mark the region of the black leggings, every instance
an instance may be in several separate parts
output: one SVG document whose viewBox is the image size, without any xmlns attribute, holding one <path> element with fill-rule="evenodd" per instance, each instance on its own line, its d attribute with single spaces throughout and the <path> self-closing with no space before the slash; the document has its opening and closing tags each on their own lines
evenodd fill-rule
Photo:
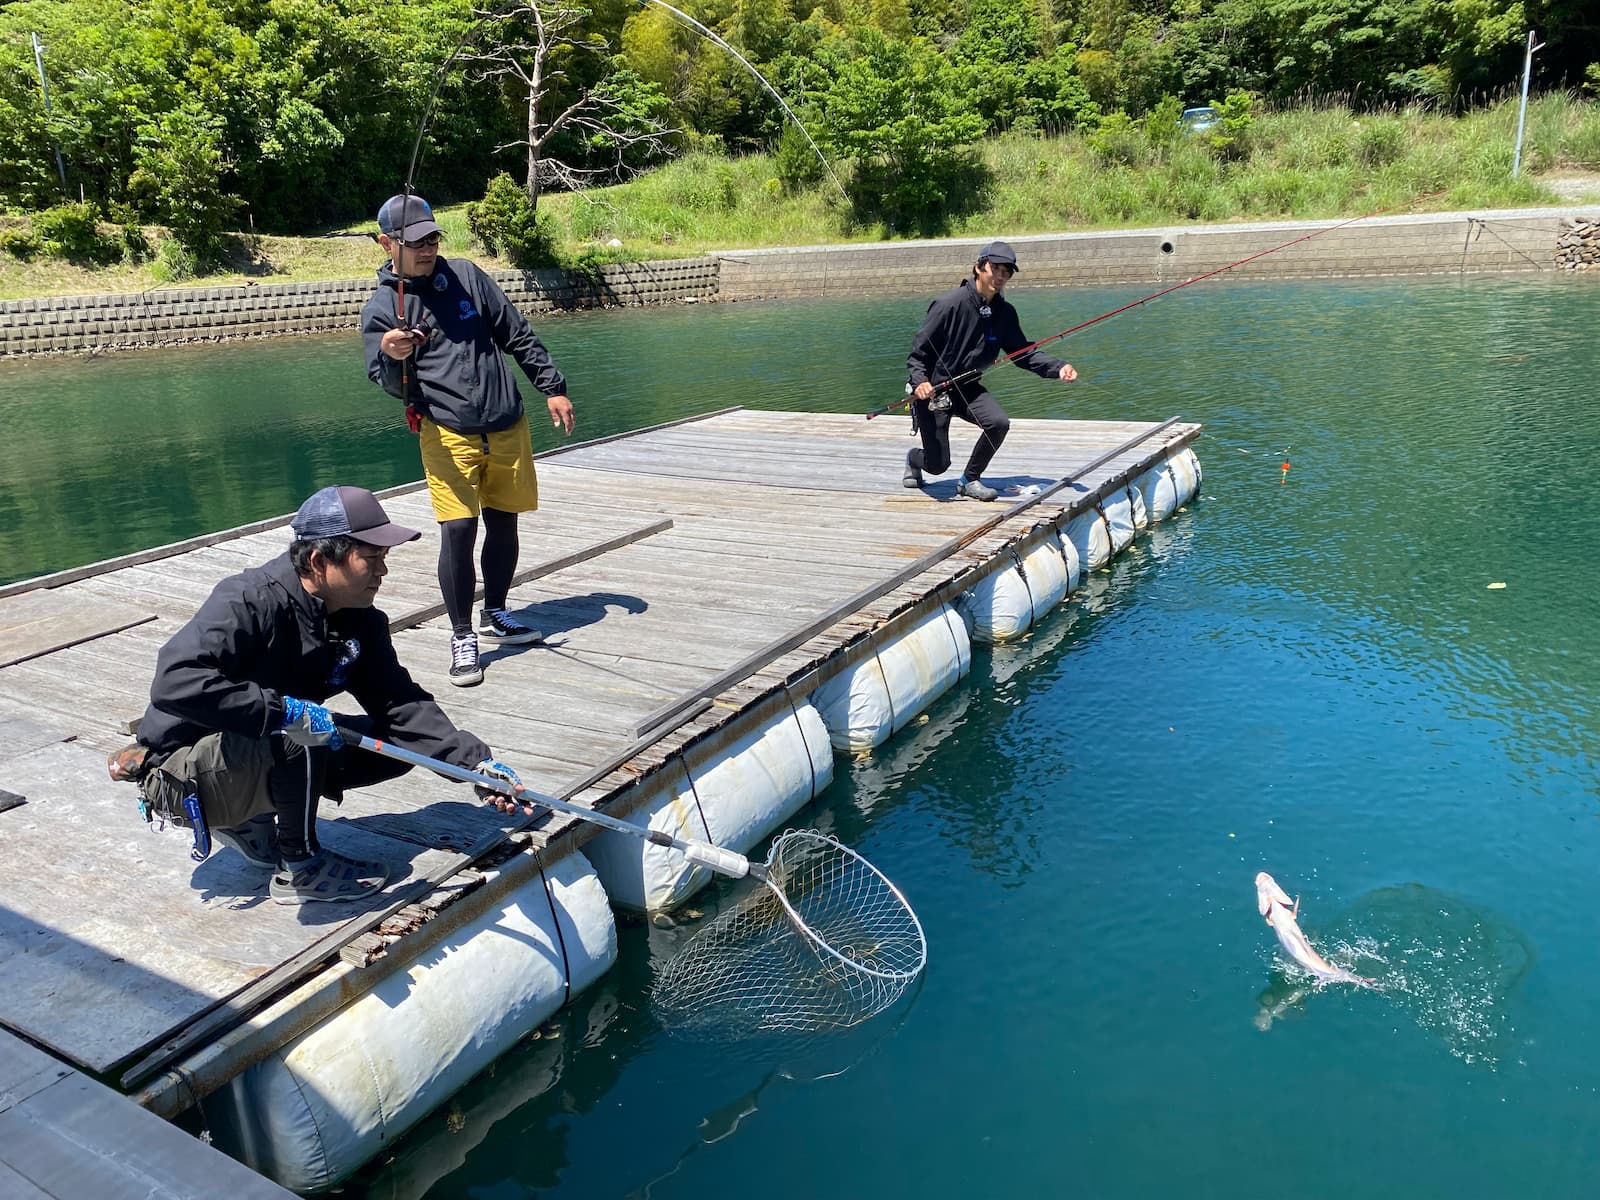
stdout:
<svg viewBox="0 0 1600 1200">
<path fill-rule="evenodd" d="M 437 578 L 454 634 L 471 632 L 472 603 L 477 584 L 473 561 L 478 524 L 478 518 L 466 517 L 439 523 L 441 536 Z M 481 514 L 485 533 L 481 562 L 485 608 L 504 608 L 517 563 L 520 549 L 516 514 L 484 507 Z"/>
<path fill-rule="evenodd" d="M 964 478 L 979 479 L 1006 438 L 1010 427 L 1009 417 L 996 399 L 985 390 L 970 396 L 957 389 L 951 389 L 952 407 L 943 411 L 930 411 L 927 401 L 913 401 L 914 417 L 922 442 L 920 449 L 913 449 L 909 456 L 910 465 L 935 476 L 948 470 L 951 462 L 949 427 L 952 417 L 957 416 L 978 426 L 982 432 L 971 453 L 964 472 Z"/>
</svg>

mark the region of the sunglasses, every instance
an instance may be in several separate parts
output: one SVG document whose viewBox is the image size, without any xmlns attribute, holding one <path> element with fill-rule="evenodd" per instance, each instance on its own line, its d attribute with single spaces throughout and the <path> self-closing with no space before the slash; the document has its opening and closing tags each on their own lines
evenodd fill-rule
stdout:
<svg viewBox="0 0 1600 1200">
<path fill-rule="evenodd" d="M 402 240 L 400 244 L 410 247 L 436 247 L 441 243 L 442 234 L 436 232 L 424 237 L 406 241 Z"/>
</svg>

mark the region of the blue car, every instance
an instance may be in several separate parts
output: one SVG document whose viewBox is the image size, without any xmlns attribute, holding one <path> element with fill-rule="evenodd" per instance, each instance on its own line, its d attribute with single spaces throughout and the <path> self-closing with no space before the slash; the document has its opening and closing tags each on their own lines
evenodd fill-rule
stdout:
<svg viewBox="0 0 1600 1200">
<path fill-rule="evenodd" d="M 1196 134 L 1205 132 L 1214 126 L 1220 118 L 1218 110 L 1210 105 L 1185 109 L 1180 116 L 1179 125 L 1187 133 Z"/>
</svg>

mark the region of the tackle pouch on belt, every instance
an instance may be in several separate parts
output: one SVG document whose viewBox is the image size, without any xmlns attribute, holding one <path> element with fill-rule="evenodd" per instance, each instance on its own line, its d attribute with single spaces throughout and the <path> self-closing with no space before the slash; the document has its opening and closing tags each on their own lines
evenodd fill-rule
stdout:
<svg viewBox="0 0 1600 1200">
<path fill-rule="evenodd" d="M 267 781 L 272 762 L 268 740 L 231 733 L 215 733 L 204 736 L 194 746 L 180 748 L 154 766 L 124 772 L 121 777 L 136 780 L 141 790 L 140 811 L 148 823 L 159 819 L 192 831 L 194 839 L 191 856 L 203 861 L 210 849 L 209 828 L 236 828 L 258 815 L 274 811 Z M 128 756 L 126 750 L 112 760 Z"/>
</svg>

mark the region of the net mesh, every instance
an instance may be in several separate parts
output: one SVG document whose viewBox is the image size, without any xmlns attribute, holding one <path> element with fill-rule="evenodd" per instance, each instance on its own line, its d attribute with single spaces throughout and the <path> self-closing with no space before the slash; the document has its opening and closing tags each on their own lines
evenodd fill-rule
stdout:
<svg viewBox="0 0 1600 1200">
<path fill-rule="evenodd" d="M 653 1000 L 665 1020 L 674 1027 L 739 1035 L 758 1032 L 810 1032 L 853 1026 L 889 1008 L 919 975 L 926 961 L 926 942 L 920 923 L 899 890 L 865 859 L 829 836 L 815 831 L 789 831 L 775 840 L 767 859 L 767 881 L 708 923 L 662 970 L 653 989 Z"/>
</svg>

